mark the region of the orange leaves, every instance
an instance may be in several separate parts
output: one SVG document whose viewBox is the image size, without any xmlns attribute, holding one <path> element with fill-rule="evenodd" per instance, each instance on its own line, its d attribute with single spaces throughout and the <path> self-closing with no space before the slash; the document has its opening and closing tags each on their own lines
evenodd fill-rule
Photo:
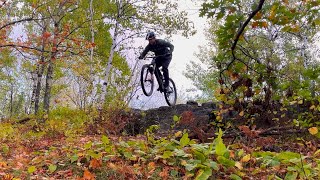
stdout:
<svg viewBox="0 0 320 180">
<path fill-rule="evenodd" d="M 288 0 L 282 0 L 287 6 L 289 4 Z"/>
<path fill-rule="evenodd" d="M 151 162 L 149 163 L 148 164 L 148 169 L 150 174 L 152 174 L 154 171 L 156 167 L 156 166 L 155 162 Z"/>
<path fill-rule="evenodd" d="M 6 162 L 0 162 L 0 170 L 2 168 L 6 168 L 8 166 Z"/>
<path fill-rule="evenodd" d="M 95 180 L 95 175 L 92 173 L 87 169 L 85 169 L 84 172 L 83 177 L 78 180 Z"/>
<path fill-rule="evenodd" d="M 167 166 L 163 168 L 162 172 L 160 172 L 159 176 L 163 179 L 168 179 L 169 175 L 169 166 L 168 168 Z"/>
<path fill-rule="evenodd" d="M 259 28 L 257 27 L 263 28 L 267 28 L 268 27 L 268 23 L 265 21 L 254 21 L 251 26 L 253 27 L 251 28 Z"/>
<path fill-rule="evenodd" d="M 46 31 L 47 32 L 44 32 L 42 36 L 44 39 L 48 39 L 51 35 L 51 33 Z"/>
<path fill-rule="evenodd" d="M 244 126 L 245 125 L 237 127 L 248 137 L 250 138 L 254 138 L 258 137 L 261 132 L 256 130 L 251 130 L 248 126 Z"/>
<path fill-rule="evenodd" d="M 255 20 L 261 19 L 262 17 L 262 13 L 260 12 L 258 12 L 254 17 Z"/>
<path fill-rule="evenodd" d="M 254 21 L 251 26 L 253 27 L 251 28 L 257 28 L 259 24 L 258 21 Z"/>
<path fill-rule="evenodd" d="M 267 28 L 268 26 L 267 22 L 262 22 L 262 26 L 263 28 Z"/>
<path fill-rule="evenodd" d="M 10 174 L 7 174 L 5 175 L 0 179 L 3 180 L 13 180 L 14 178 L 15 177 Z"/>
<path fill-rule="evenodd" d="M 309 133 L 313 135 L 316 135 L 318 132 L 318 128 L 316 127 L 312 127 L 308 129 Z"/>
<path fill-rule="evenodd" d="M 89 167 L 95 169 L 96 169 L 102 166 L 102 160 L 101 159 L 97 160 L 99 159 L 92 159 L 90 162 L 90 163 Z"/>
</svg>

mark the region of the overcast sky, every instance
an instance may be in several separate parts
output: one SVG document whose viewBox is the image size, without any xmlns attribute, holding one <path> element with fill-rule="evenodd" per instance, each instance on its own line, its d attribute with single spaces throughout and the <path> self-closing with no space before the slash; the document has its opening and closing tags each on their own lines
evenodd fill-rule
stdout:
<svg viewBox="0 0 320 180">
<path fill-rule="evenodd" d="M 184 0 L 179 2 L 180 10 L 184 10 L 188 12 L 190 20 L 192 20 L 197 31 L 197 32 L 194 36 L 187 38 L 183 37 L 179 35 L 173 35 L 172 42 L 175 48 L 173 55 L 173 59 L 170 66 L 171 77 L 175 80 L 178 89 L 180 90 L 193 88 L 191 81 L 186 78 L 185 77 L 182 72 L 186 70 L 186 65 L 191 61 L 196 61 L 197 59 L 194 54 L 198 51 L 198 47 L 207 43 L 203 35 L 203 30 L 206 24 L 206 19 L 199 17 L 199 13 L 200 3 L 195 4 L 192 0 Z M 192 93 L 186 93 L 189 95 L 195 95 Z"/>
<path fill-rule="evenodd" d="M 195 0 L 183 0 L 179 2 L 179 9 L 187 11 L 189 19 L 193 21 L 197 32 L 194 36 L 187 38 L 180 35 L 173 35 L 171 42 L 175 48 L 173 54 L 173 58 L 169 67 L 169 72 L 170 76 L 174 81 L 176 85 L 178 93 L 178 99 L 180 99 L 189 96 L 188 100 L 193 100 L 193 97 L 197 94 L 194 92 L 187 92 L 187 89 L 191 89 L 195 87 L 192 86 L 192 82 L 183 75 L 183 72 L 186 71 L 186 65 L 191 61 L 197 61 L 197 58 L 194 54 L 198 51 L 198 47 L 207 43 L 203 34 L 203 30 L 206 24 L 206 19 L 199 17 L 199 9 L 201 4 L 199 2 L 196 4 Z M 165 101 L 163 95 L 156 91 L 149 97 L 147 97 L 142 94 L 142 92 L 138 93 L 139 97 L 134 100 L 134 104 L 139 106 L 143 106 L 146 108 L 154 108 L 162 106 L 167 106 Z M 149 43 L 147 41 L 143 41 L 143 46 L 145 46 Z M 161 39 L 165 37 L 158 36 L 156 37 Z M 177 103 L 185 103 L 185 101 L 181 101 Z"/>
</svg>

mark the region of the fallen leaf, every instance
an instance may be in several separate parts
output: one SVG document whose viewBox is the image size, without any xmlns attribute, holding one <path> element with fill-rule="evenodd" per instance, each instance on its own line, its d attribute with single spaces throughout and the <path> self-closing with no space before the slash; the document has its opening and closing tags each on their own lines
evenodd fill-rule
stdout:
<svg viewBox="0 0 320 180">
<path fill-rule="evenodd" d="M 117 169 L 116 165 L 112 163 L 108 163 L 108 167 L 115 170 L 116 169 Z"/>
<path fill-rule="evenodd" d="M 182 133 L 182 131 L 179 131 L 175 133 L 175 137 L 181 137 Z"/>
<path fill-rule="evenodd" d="M 0 168 L 6 168 L 7 167 L 7 163 L 5 162 L 0 162 Z"/>
<path fill-rule="evenodd" d="M 308 109 L 312 110 L 315 109 L 315 105 L 313 105 Z"/>
<path fill-rule="evenodd" d="M 241 169 L 242 171 L 243 167 L 241 163 L 237 161 L 235 164 L 235 165 L 240 171 Z"/>
<path fill-rule="evenodd" d="M 95 175 L 90 172 L 89 170 L 85 169 L 83 177 L 84 180 L 95 180 Z"/>
<path fill-rule="evenodd" d="M 244 116 L 244 111 L 241 111 L 239 114 L 241 117 Z"/>
<path fill-rule="evenodd" d="M 309 133 L 313 135 L 314 135 L 318 133 L 318 128 L 316 127 L 312 127 L 308 129 Z"/>
<path fill-rule="evenodd" d="M 242 156 L 241 162 L 246 162 L 250 161 L 251 157 L 251 156 L 252 155 L 249 154 L 245 155 L 243 158 Z"/>
<path fill-rule="evenodd" d="M 162 179 L 168 179 L 169 175 L 169 168 L 168 167 L 164 167 L 162 171 L 163 172 L 159 172 L 161 173 L 159 174 Z"/>
<path fill-rule="evenodd" d="M 93 158 L 90 162 L 89 168 L 90 167 L 94 169 L 98 168 L 102 166 L 102 160 L 94 159 Z"/>
<path fill-rule="evenodd" d="M 28 173 L 31 174 L 37 170 L 38 169 L 34 166 L 30 166 L 28 169 Z"/>
</svg>

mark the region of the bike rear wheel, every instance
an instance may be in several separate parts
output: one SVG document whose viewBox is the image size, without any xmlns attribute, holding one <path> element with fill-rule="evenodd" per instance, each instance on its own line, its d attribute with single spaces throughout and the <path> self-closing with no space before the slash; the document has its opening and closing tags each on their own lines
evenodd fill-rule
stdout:
<svg viewBox="0 0 320 180">
<path fill-rule="evenodd" d="M 153 73 L 150 72 L 150 65 L 146 64 L 147 65 L 143 65 L 141 72 L 141 76 L 140 79 L 141 85 L 143 92 L 146 96 L 150 96 L 153 92 L 154 84 L 154 78 Z"/>
<path fill-rule="evenodd" d="M 177 98 L 177 94 L 176 87 L 174 82 L 170 77 L 169 82 L 169 87 L 170 91 L 169 92 L 165 91 L 164 93 L 165 99 L 168 105 L 170 106 L 174 106 L 176 103 Z"/>
</svg>

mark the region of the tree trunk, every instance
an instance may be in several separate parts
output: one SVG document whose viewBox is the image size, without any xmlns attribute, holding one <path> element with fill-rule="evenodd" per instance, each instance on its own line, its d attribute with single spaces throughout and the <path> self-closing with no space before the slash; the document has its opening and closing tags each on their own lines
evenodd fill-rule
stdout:
<svg viewBox="0 0 320 180">
<path fill-rule="evenodd" d="M 53 63 L 51 59 L 49 62 L 49 63 L 47 72 L 45 88 L 44 103 L 44 109 L 47 114 L 49 114 L 50 103 L 51 93 L 52 82 L 53 76 L 53 72 L 54 68 L 53 67 Z"/>
<path fill-rule="evenodd" d="M 111 47 L 110 52 L 106 69 L 105 73 L 104 82 L 103 91 L 102 102 L 106 101 L 105 100 L 105 97 L 107 97 L 107 88 L 109 81 L 110 72 L 113 58 L 114 54 L 117 44 L 117 40 L 119 27 L 119 23 L 118 20 L 119 20 L 122 13 L 122 0 L 120 0 L 118 3 L 118 8 L 117 6 L 118 14 L 116 20 L 112 42 L 112 46 Z"/>
<path fill-rule="evenodd" d="M 37 83 L 35 93 L 35 100 L 34 104 L 35 112 L 35 116 L 38 113 L 39 109 L 39 102 L 41 91 L 42 82 L 42 78 L 44 71 L 44 64 L 41 64 L 39 68 L 41 69 L 39 71 L 38 69 L 37 78 Z M 41 62 L 44 62 L 44 57 L 41 57 Z"/>
<path fill-rule="evenodd" d="M 35 79 L 34 77 L 35 83 L 33 87 L 33 91 L 32 95 L 31 106 L 34 102 L 34 113 L 35 115 L 38 114 L 39 108 L 39 103 L 41 91 L 42 83 L 42 77 L 44 72 L 45 64 L 44 49 L 45 51 L 45 39 L 43 39 L 42 42 L 42 46 L 41 48 L 42 52 L 41 54 L 39 63 L 37 65 L 36 72 L 35 70 L 36 75 Z M 44 34 L 47 30 L 47 22 L 44 22 L 43 27 L 44 27 L 42 33 Z"/>
<path fill-rule="evenodd" d="M 58 30 L 59 24 L 55 22 L 54 27 L 53 45 L 53 46 L 50 58 L 48 64 L 49 62 L 48 66 L 46 80 L 45 88 L 44 101 L 44 111 L 48 114 L 49 114 L 50 104 L 51 92 L 53 77 L 54 66 L 54 62 L 53 61 L 55 60 L 58 49 L 58 45 L 57 41 L 58 35 Z"/>
<path fill-rule="evenodd" d="M 14 92 L 13 88 L 13 84 L 11 84 L 10 95 L 10 117 L 12 117 L 13 113 L 13 97 L 14 93 L 13 90 Z"/>
<path fill-rule="evenodd" d="M 94 36 L 95 36 L 94 30 L 93 19 L 94 12 L 93 7 L 93 0 L 90 0 L 90 8 L 89 6 L 90 12 L 90 23 L 91 39 L 91 43 L 94 44 L 95 40 Z M 92 46 L 90 50 L 90 82 L 89 82 L 91 87 L 93 87 L 94 83 L 93 68 L 93 61 L 94 47 Z M 86 110 L 86 97 L 85 99 L 84 110 Z M 93 90 L 93 88 L 90 88 L 90 94 L 92 94 Z M 93 101 L 94 102 L 93 100 L 91 104 L 93 105 Z"/>
</svg>

